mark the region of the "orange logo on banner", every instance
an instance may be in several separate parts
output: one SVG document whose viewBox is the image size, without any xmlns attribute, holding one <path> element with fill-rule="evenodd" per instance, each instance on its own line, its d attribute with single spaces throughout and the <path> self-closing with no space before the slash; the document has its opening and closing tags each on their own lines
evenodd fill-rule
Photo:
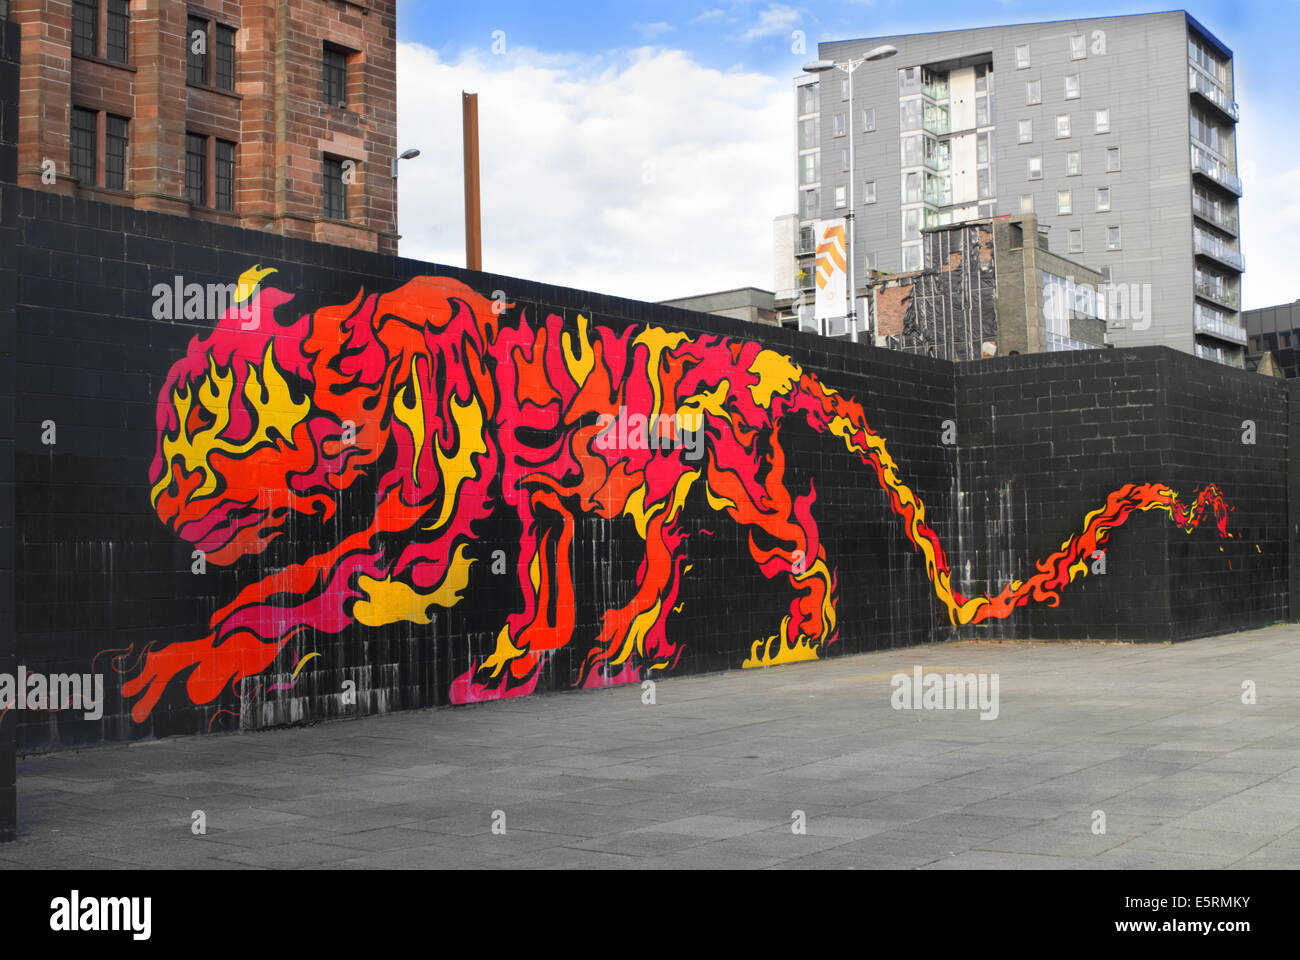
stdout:
<svg viewBox="0 0 1300 960">
<path fill-rule="evenodd" d="M 847 271 L 845 229 L 842 224 L 827 228 L 823 240 L 816 249 L 816 284 L 819 290 L 824 290 L 836 271 Z"/>
</svg>

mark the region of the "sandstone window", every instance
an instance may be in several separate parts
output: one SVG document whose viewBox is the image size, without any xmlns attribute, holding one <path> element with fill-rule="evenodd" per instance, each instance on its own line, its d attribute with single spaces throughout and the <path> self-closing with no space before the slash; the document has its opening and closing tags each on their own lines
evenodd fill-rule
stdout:
<svg viewBox="0 0 1300 960">
<path fill-rule="evenodd" d="M 235 64 L 235 28 L 191 14 L 187 19 L 186 48 L 187 82 L 192 85 L 209 86 L 228 91 L 235 90 L 236 69 Z"/>
<path fill-rule="evenodd" d="M 236 144 L 222 140 L 216 140 L 214 154 L 215 196 L 215 205 L 218 210 L 234 211 L 235 169 Z"/>
<path fill-rule="evenodd" d="M 194 206 L 207 206 L 207 137 L 187 132 L 186 139 L 185 187 L 187 200 Z"/>
<path fill-rule="evenodd" d="M 83 186 L 94 187 L 97 181 L 97 111 L 74 107 L 71 112 L 70 135 L 70 161 L 71 175 Z"/>
<path fill-rule="evenodd" d="M 345 179 L 344 160 L 327 156 L 323 161 L 323 216 L 328 219 L 339 220 L 347 220 L 347 185 Z"/>
<path fill-rule="evenodd" d="M 323 101 L 332 106 L 344 108 L 347 106 L 347 68 L 348 52 L 341 48 L 326 43 L 323 49 Z"/>
<path fill-rule="evenodd" d="M 105 186 L 110 189 L 125 190 L 127 182 L 128 156 L 128 142 L 129 120 L 124 117 L 107 115 L 105 134 Z"/>
</svg>

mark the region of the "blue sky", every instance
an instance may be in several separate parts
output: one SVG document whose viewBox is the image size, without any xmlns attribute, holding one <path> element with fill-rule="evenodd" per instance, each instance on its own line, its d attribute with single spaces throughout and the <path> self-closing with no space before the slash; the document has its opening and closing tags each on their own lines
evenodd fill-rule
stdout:
<svg viewBox="0 0 1300 960">
<path fill-rule="evenodd" d="M 452 5 L 435 0 L 398 0 L 399 135 L 426 155 L 403 168 L 401 218 L 404 254 L 444 262 L 464 262 L 459 147 L 459 90 L 479 91 L 482 110 L 485 268 L 521 276 L 650 300 L 741 285 L 772 286 L 771 219 L 793 209 L 794 177 L 790 81 L 819 41 L 1171 9 L 1114 0 L 985 0 L 845 0 L 811 3 L 752 0 L 539 3 L 511 0 Z M 1294 118 L 1299 0 L 1203 0 L 1188 11 L 1235 51 L 1237 98 L 1242 108 L 1237 160 L 1248 189 L 1242 204 L 1246 307 L 1300 299 L 1300 282 L 1284 251 L 1300 248 L 1300 140 Z M 796 30 L 806 34 L 808 55 L 791 50 Z M 734 238 L 720 250 L 718 235 Z"/>
</svg>

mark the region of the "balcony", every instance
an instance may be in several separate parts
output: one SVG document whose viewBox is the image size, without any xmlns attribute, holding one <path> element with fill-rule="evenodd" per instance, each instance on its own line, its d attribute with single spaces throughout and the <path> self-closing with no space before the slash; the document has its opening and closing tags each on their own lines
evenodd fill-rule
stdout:
<svg viewBox="0 0 1300 960">
<path fill-rule="evenodd" d="M 1193 194 L 1192 207 L 1194 215 L 1235 236 L 1239 234 L 1238 225 L 1238 219 L 1236 214 L 1224 210 L 1222 205 L 1207 201 L 1197 194 Z"/>
<path fill-rule="evenodd" d="M 1214 311 L 1202 311 L 1198 310 L 1195 315 L 1194 328 L 1196 333 L 1216 337 L 1234 344 L 1244 346 L 1247 342 L 1246 330 L 1240 326 L 1223 320 Z"/>
<path fill-rule="evenodd" d="M 1194 229 L 1194 254 L 1208 256 L 1238 272 L 1245 272 L 1244 257 L 1225 242 L 1210 234 L 1198 229 Z"/>
<path fill-rule="evenodd" d="M 1225 90 L 1194 67 L 1189 66 L 1189 91 L 1198 96 L 1205 102 L 1234 123 L 1239 122 L 1239 110 L 1238 105 L 1230 100 Z"/>
<path fill-rule="evenodd" d="M 1209 282 L 1203 279 L 1194 279 L 1194 292 L 1199 296 L 1219 305 L 1224 306 L 1234 311 L 1238 309 L 1239 303 L 1238 296 L 1223 286 Z"/>
<path fill-rule="evenodd" d="M 924 95 L 935 101 L 940 102 L 949 100 L 950 96 L 950 89 L 948 81 L 931 81 L 933 82 L 923 83 L 922 88 Z"/>
<path fill-rule="evenodd" d="M 935 136 L 946 136 L 950 131 L 950 118 L 946 110 L 941 112 L 932 112 L 927 110 L 923 122 L 923 130 Z"/>
<path fill-rule="evenodd" d="M 1212 347 L 1198 343 L 1195 346 L 1195 355 L 1199 358 L 1208 360 L 1239 369 L 1244 366 L 1241 352 L 1219 347 Z"/>
<path fill-rule="evenodd" d="M 1202 148 L 1194 144 L 1191 147 L 1191 165 L 1193 174 L 1201 175 L 1239 197 L 1243 195 L 1242 180 L 1234 174 L 1224 164 Z"/>
</svg>

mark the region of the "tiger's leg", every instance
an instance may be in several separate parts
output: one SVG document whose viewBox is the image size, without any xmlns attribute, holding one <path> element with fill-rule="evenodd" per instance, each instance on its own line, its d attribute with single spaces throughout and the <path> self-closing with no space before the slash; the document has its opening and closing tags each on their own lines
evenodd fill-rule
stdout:
<svg viewBox="0 0 1300 960">
<path fill-rule="evenodd" d="M 550 653 L 567 645 L 573 634 L 575 622 L 575 595 L 572 574 L 572 544 L 576 519 L 555 491 L 548 489 L 533 490 L 520 511 L 525 526 L 517 568 L 525 608 L 508 616 L 497 637 L 494 652 L 480 665 L 475 665 L 452 685 L 452 701 L 461 703 L 531 694 L 540 676 L 540 666 Z"/>
<path fill-rule="evenodd" d="M 603 616 L 600 631 L 583 665 L 583 677 L 590 686 L 599 676 L 595 672 L 629 665 L 634 653 L 646 664 L 667 665 L 674 661 L 679 649 L 667 640 L 666 623 L 678 595 L 686 557 L 682 548 L 687 535 L 675 524 L 677 510 L 671 506 L 658 512 L 646 523 L 645 553 L 637 572 L 637 590 L 629 602 L 620 608 L 608 610 Z"/>
<path fill-rule="evenodd" d="M 765 577 L 772 580 L 784 575 L 795 594 L 777 635 L 755 641 L 744 667 L 817 659 L 822 649 L 834 640 L 836 623 L 835 602 L 836 583 L 810 509 L 815 501 L 815 489 L 800 497 L 792 497 L 784 482 L 785 454 L 779 440 L 779 427 L 772 428 L 770 466 L 759 497 L 733 471 L 721 469 L 711 458 L 706 473 L 710 503 L 739 523 L 750 528 L 749 550 Z M 755 532 L 762 532 L 765 547 L 756 541 Z"/>
</svg>

